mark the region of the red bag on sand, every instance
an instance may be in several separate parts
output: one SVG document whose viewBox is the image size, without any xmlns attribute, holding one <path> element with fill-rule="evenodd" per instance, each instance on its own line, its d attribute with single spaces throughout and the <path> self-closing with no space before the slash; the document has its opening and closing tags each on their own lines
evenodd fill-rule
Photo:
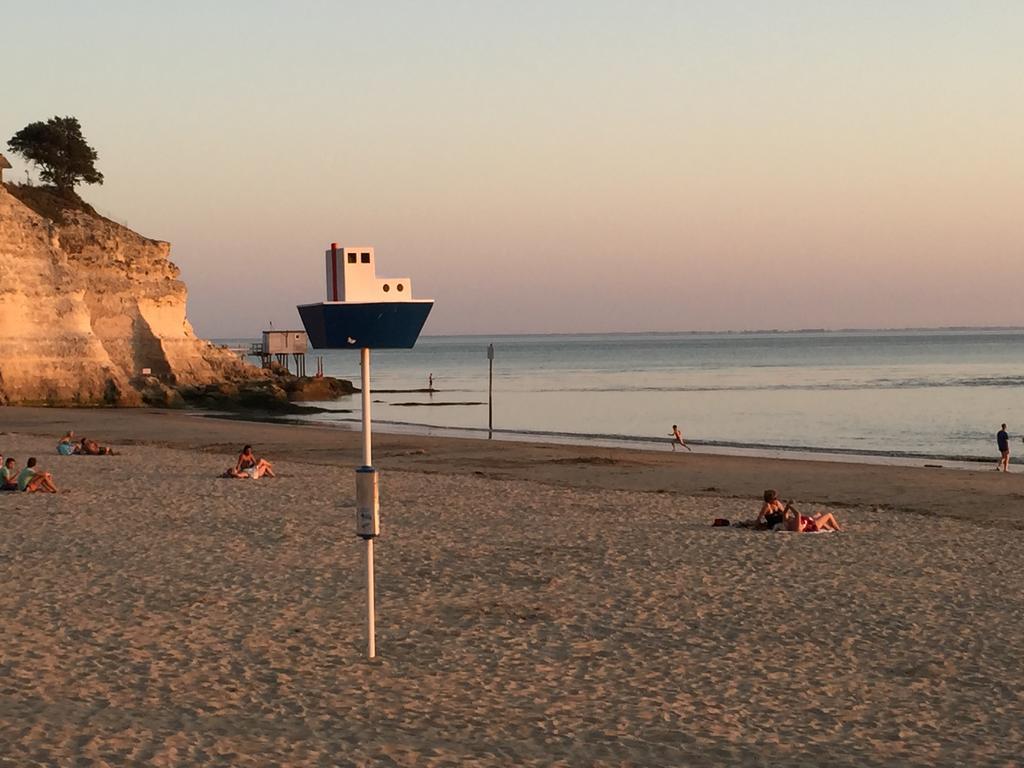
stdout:
<svg viewBox="0 0 1024 768">
<path fill-rule="evenodd" d="M 727 527 L 731 524 L 728 519 L 721 518 L 717 518 L 713 520 L 712 527 Z"/>
</svg>

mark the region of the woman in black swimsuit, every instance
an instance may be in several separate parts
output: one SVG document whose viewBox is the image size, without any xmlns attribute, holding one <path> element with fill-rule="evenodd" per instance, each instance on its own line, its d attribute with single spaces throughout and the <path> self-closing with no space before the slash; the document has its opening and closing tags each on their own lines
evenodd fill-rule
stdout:
<svg viewBox="0 0 1024 768">
<path fill-rule="evenodd" d="M 759 512 L 757 519 L 757 526 L 769 529 L 773 529 L 777 525 L 783 523 L 786 518 L 786 514 L 793 508 L 790 503 L 784 504 L 778 497 L 777 491 L 773 489 L 766 489 L 763 494 L 764 502 Z"/>
</svg>

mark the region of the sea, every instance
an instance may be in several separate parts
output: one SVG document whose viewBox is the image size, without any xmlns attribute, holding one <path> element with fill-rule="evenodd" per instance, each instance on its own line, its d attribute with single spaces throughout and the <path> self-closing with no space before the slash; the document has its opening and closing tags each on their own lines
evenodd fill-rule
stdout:
<svg viewBox="0 0 1024 768">
<path fill-rule="evenodd" d="M 1024 449 L 1024 329 L 945 329 L 923 330 L 456 336 L 422 336 L 413 350 L 378 350 L 371 354 L 371 412 L 375 430 L 668 450 L 674 423 L 695 451 L 776 456 L 809 454 L 870 463 L 996 462 L 995 434 L 1005 421 L 1019 454 Z M 319 355 L 326 375 L 349 379 L 359 387 L 359 352 L 346 350 L 310 351 L 306 358 L 307 374 L 315 369 Z M 298 419 L 359 430 L 360 395 L 330 402 L 312 404 L 333 410 Z"/>
</svg>

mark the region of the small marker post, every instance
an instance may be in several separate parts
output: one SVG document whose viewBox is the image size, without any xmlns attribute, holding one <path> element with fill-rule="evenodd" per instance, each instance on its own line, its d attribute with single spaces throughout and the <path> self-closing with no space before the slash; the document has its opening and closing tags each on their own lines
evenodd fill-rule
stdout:
<svg viewBox="0 0 1024 768">
<path fill-rule="evenodd" d="M 487 354 L 489 363 L 488 405 L 488 439 L 492 439 L 493 435 L 493 372 L 494 346 L 491 342 L 488 346 Z"/>
</svg>

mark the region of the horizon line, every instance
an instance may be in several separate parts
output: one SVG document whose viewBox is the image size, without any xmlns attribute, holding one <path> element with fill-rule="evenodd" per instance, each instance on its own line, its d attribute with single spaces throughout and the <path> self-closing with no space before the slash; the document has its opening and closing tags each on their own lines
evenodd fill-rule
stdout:
<svg viewBox="0 0 1024 768">
<path fill-rule="evenodd" d="M 459 333 L 423 333 L 420 338 L 507 338 L 511 337 L 608 336 L 661 336 L 684 335 L 781 335 L 855 333 L 889 333 L 930 331 L 969 332 L 1024 331 L 1024 326 L 959 326 L 923 326 L 871 328 L 863 327 L 840 328 L 758 329 L 725 330 L 623 331 L 539 332 Z M 225 341 L 258 338 L 258 336 L 198 336 L 211 341 Z"/>
</svg>

